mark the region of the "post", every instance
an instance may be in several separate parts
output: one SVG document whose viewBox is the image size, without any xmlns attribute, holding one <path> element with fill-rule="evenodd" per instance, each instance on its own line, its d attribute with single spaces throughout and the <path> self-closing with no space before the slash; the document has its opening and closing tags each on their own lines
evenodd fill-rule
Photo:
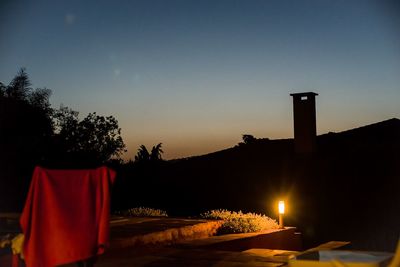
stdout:
<svg viewBox="0 0 400 267">
<path fill-rule="evenodd" d="M 284 229 L 283 219 L 283 215 L 281 214 L 279 214 L 279 227 L 280 229 Z"/>
</svg>

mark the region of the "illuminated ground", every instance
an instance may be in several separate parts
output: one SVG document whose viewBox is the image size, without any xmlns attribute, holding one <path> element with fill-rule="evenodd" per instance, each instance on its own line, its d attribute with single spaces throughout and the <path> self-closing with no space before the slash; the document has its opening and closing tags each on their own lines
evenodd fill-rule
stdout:
<svg viewBox="0 0 400 267">
<path fill-rule="evenodd" d="M 114 217 L 111 222 L 110 245 L 105 254 L 99 257 L 96 266 L 107 267 L 141 266 L 146 267 L 158 266 L 162 267 L 175 266 L 261 266 L 265 267 L 272 266 L 286 266 L 289 256 L 296 255 L 301 250 L 300 235 L 295 232 L 295 228 L 289 228 L 273 230 L 258 233 L 234 234 L 215 236 L 215 232 L 222 222 L 183 218 L 132 218 Z M 324 249 L 330 249 L 343 246 L 346 242 L 332 242 Z M 5 255 L 1 257 L 2 263 L 11 263 L 11 254 Z M 64 266 L 77 266 L 69 264 Z"/>
<path fill-rule="evenodd" d="M 273 230 L 261 233 L 235 234 L 219 236 L 212 236 L 221 222 L 191 219 L 163 218 L 115 218 L 111 224 L 111 247 L 104 255 L 100 257 L 96 266 L 105 267 L 130 266 L 261 266 L 282 266 L 286 263 L 289 256 L 297 253 L 293 251 L 261 248 L 270 246 L 287 247 L 295 247 L 299 245 L 297 236 L 293 227 L 283 230 Z"/>
</svg>

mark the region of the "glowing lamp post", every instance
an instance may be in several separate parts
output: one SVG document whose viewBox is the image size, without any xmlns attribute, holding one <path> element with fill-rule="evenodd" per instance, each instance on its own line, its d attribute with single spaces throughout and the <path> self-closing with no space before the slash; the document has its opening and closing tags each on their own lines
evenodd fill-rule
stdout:
<svg viewBox="0 0 400 267">
<path fill-rule="evenodd" d="M 279 228 L 283 229 L 284 227 L 283 219 L 283 215 L 285 212 L 285 205 L 284 201 L 279 201 L 278 207 L 279 215 Z"/>
</svg>

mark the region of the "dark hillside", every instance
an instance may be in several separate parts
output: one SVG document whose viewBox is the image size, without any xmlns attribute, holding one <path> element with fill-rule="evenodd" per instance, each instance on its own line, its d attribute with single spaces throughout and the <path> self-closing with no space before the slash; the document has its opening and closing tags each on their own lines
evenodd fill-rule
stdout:
<svg viewBox="0 0 400 267">
<path fill-rule="evenodd" d="M 320 180 L 319 184 L 321 192 L 325 197 L 325 201 L 320 201 L 318 209 L 319 213 L 322 217 L 319 221 L 319 236 L 329 238 L 349 238 L 359 248 L 381 250 L 394 248 L 400 232 L 400 120 L 395 119 L 385 121 L 336 134 L 328 134 L 318 137 L 318 147 L 319 151 L 317 159 L 315 160 L 317 173 L 315 180 Z"/>
</svg>

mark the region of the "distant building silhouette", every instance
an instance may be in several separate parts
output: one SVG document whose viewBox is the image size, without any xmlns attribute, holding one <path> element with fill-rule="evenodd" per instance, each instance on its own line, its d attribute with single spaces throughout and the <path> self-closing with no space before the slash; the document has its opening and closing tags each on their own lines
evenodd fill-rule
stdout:
<svg viewBox="0 0 400 267">
<path fill-rule="evenodd" d="M 308 154 L 314 152 L 316 149 L 316 117 L 315 96 L 319 94 L 312 92 L 305 92 L 303 93 L 296 93 L 290 94 L 293 98 L 293 104 L 294 126 L 294 135 L 295 149 L 296 153 L 303 154 Z"/>
</svg>

